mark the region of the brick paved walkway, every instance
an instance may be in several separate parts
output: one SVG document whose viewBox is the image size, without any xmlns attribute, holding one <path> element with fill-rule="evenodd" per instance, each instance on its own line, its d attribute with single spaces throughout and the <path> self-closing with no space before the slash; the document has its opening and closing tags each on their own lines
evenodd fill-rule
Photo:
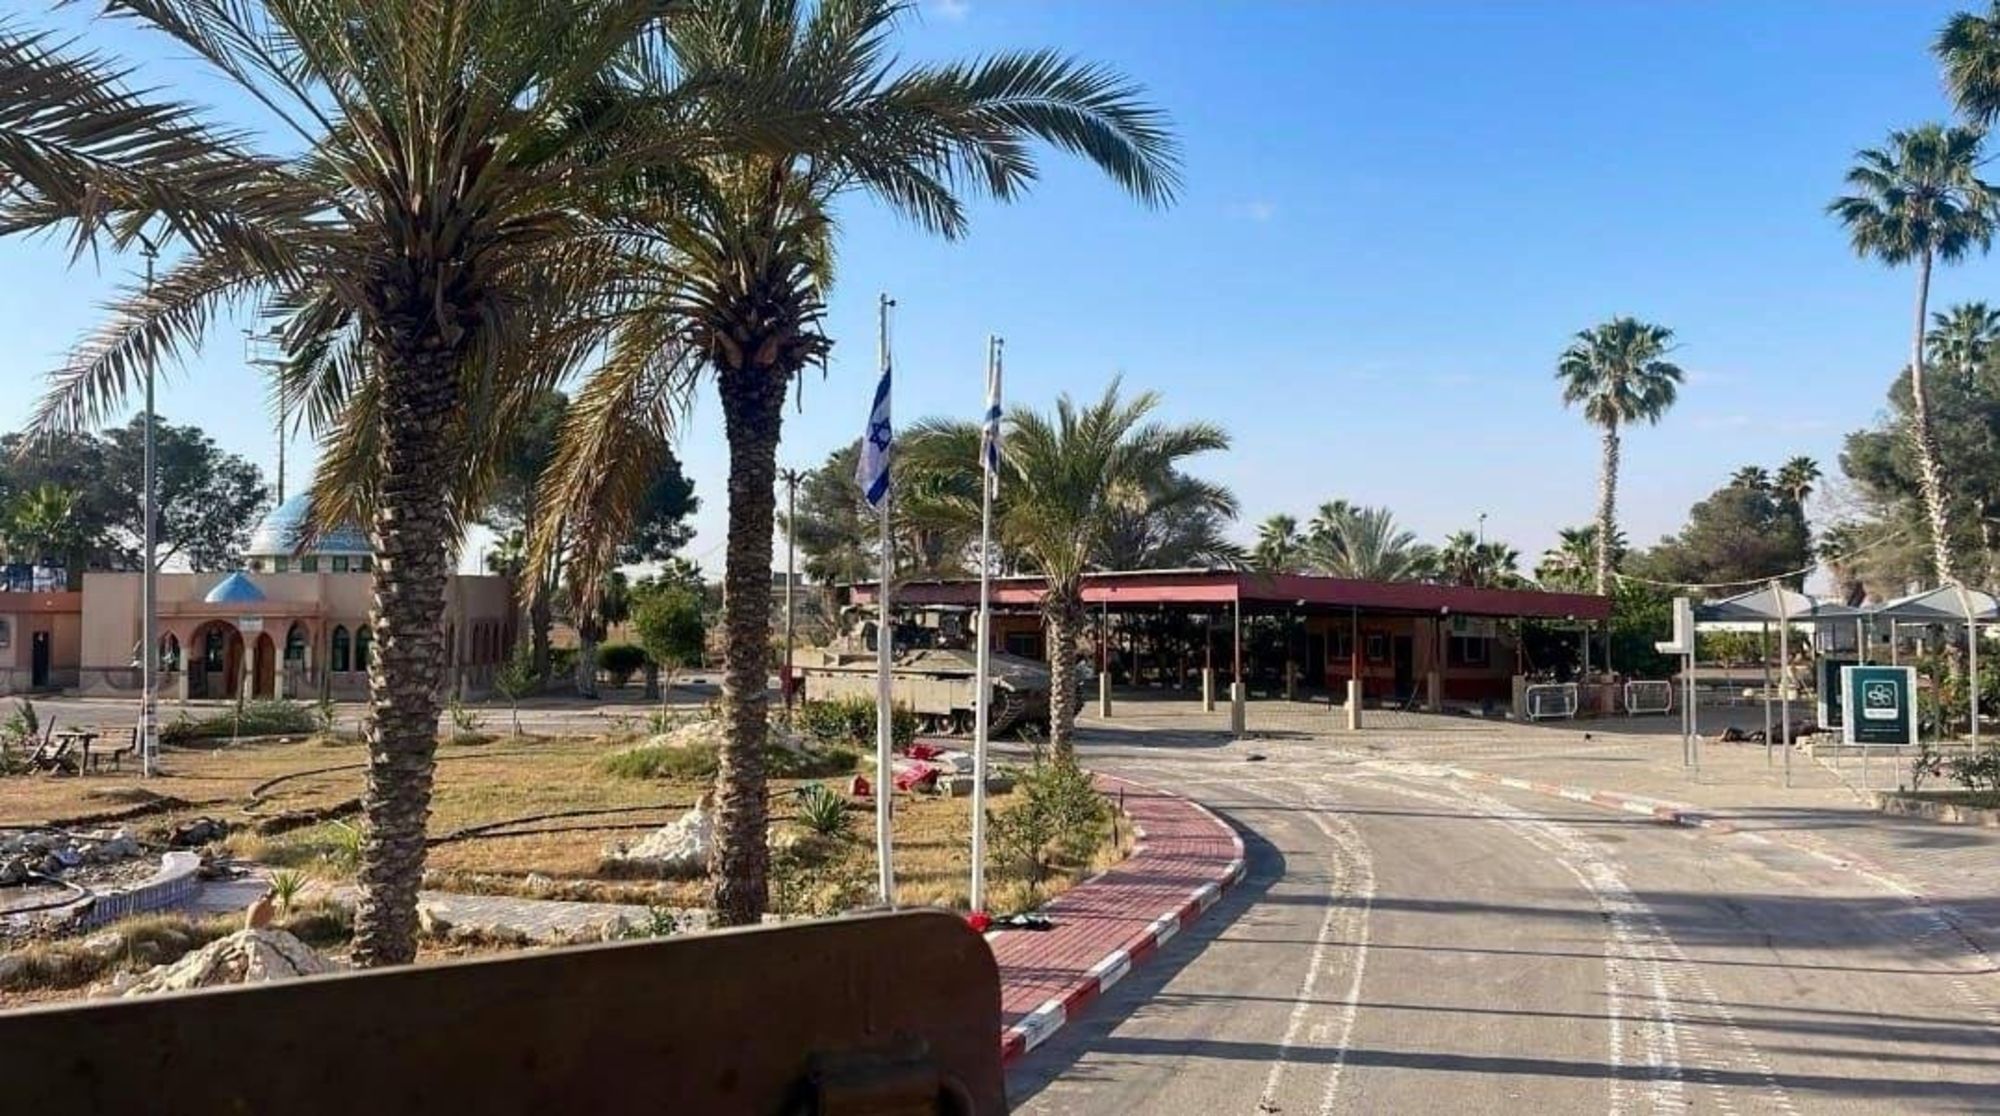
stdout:
<svg viewBox="0 0 2000 1116">
<path fill-rule="evenodd" d="M 1010 1058 L 1032 1048 L 1159 945 L 1200 914 L 1242 870 L 1243 847 L 1239 837 L 1211 813 L 1183 798 L 1122 780 L 1099 775 L 1097 784 L 1107 795 L 1122 796 L 1124 809 L 1142 835 L 1131 856 L 1104 874 L 1069 891 L 1042 908 L 1055 924 L 1051 931 L 1005 931 L 990 937 L 1002 983 L 1003 1048 Z"/>
</svg>

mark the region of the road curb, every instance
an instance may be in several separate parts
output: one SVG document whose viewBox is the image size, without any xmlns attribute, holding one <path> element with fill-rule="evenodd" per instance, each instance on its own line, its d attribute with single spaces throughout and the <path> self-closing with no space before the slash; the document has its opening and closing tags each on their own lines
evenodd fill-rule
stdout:
<svg viewBox="0 0 2000 1116">
<path fill-rule="evenodd" d="M 1241 834 L 1207 807 L 1182 795 L 1120 777 L 1099 776 L 1105 780 L 1178 800 L 1201 814 L 1230 838 L 1234 854 L 1218 876 L 1190 890 L 1175 908 L 1163 911 L 1144 928 L 1127 938 L 1089 967 L 1083 978 L 1053 995 L 999 1035 L 1003 1068 L 1040 1045 L 1184 929 L 1194 923 L 1244 876 L 1246 852 Z M 1144 850 L 1144 831 L 1135 829 L 1134 857 Z M 1067 893 L 1052 904 L 1091 886 L 1088 881 Z"/>
</svg>

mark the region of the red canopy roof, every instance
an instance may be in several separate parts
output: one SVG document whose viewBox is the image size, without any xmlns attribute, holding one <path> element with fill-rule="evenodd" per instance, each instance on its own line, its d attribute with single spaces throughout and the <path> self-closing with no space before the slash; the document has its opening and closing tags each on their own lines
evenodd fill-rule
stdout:
<svg viewBox="0 0 2000 1116">
<path fill-rule="evenodd" d="M 1151 606 L 1194 607 L 1240 603 L 1249 611 L 1269 611 L 1292 607 L 1319 613 L 1360 609 L 1365 611 L 1549 619 L 1606 620 L 1610 614 L 1610 599 L 1596 595 L 1529 590 L 1478 588 L 1410 582 L 1377 582 L 1313 576 L 1217 570 L 1156 570 L 1090 574 L 1084 579 L 1083 601 L 1110 608 Z M 970 579 L 912 581 L 897 586 L 896 603 L 910 606 L 978 604 L 978 581 Z M 991 598 L 996 607 L 1038 607 L 1043 593 L 1043 580 L 1036 577 L 994 578 Z M 860 583 L 850 587 L 856 604 L 875 601 L 874 583 Z"/>
</svg>

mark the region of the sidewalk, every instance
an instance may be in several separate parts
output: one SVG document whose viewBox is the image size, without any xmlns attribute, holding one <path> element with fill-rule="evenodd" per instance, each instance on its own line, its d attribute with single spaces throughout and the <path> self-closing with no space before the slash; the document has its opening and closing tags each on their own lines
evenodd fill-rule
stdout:
<svg viewBox="0 0 2000 1116">
<path fill-rule="evenodd" d="M 1099 775 L 1098 784 L 1107 795 L 1120 796 L 1141 837 L 1131 856 L 1105 873 L 1063 894 L 1043 909 L 1056 924 L 1050 932 L 1008 931 L 989 935 L 1002 981 L 1003 1060 L 1009 1061 L 1034 1048 L 1182 928 L 1200 916 L 1242 874 L 1244 851 L 1241 838 L 1215 815 L 1187 799 L 1127 781 Z"/>
</svg>

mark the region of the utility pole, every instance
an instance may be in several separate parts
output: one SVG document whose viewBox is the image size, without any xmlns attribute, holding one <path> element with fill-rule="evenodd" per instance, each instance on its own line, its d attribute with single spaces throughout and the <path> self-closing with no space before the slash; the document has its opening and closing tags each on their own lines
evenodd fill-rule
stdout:
<svg viewBox="0 0 2000 1116">
<path fill-rule="evenodd" d="M 276 502 L 281 505 L 286 498 L 287 406 L 282 382 L 274 382 L 273 387 L 277 402 L 276 436 L 277 440 L 276 483 Z M 277 341 L 276 332 L 261 334 L 249 329 L 243 329 L 246 365 L 275 371 L 282 367 L 281 359 L 265 355 L 262 346 Z"/>
<path fill-rule="evenodd" d="M 157 536 L 155 438 L 155 385 L 154 362 L 149 359 L 145 367 L 144 385 L 142 537 L 145 563 L 141 586 L 141 703 L 138 726 L 143 776 L 150 777 L 157 773 L 156 669 L 157 647 L 156 553 Z M 149 297 L 152 293 L 158 245 L 141 232 L 137 234 L 145 261 L 145 290 Z"/>
<path fill-rule="evenodd" d="M 1477 515 L 1478 527 L 1478 543 L 1482 548 L 1485 544 L 1484 526 L 1488 517 L 1488 513 L 1482 511 Z"/>
<path fill-rule="evenodd" d="M 788 733 L 792 729 L 794 693 L 793 676 L 793 655 L 795 618 L 794 595 L 795 567 L 795 499 L 797 486 L 805 475 L 801 470 L 788 468 L 780 471 L 780 478 L 787 486 L 785 533 L 787 537 L 786 581 L 784 588 L 784 669 L 782 687 L 783 695 L 784 726 Z"/>
</svg>

